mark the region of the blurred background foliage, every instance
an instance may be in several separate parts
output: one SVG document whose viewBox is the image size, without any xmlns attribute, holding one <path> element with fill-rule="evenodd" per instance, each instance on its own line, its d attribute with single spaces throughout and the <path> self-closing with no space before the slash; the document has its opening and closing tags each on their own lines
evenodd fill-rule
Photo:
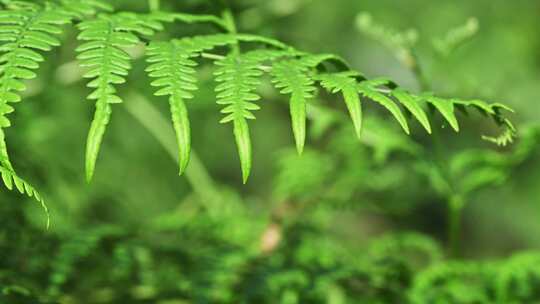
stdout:
<svg viewBox="0 0 540 304">
<path fill-rule="evenodd" d="M 479 139 L 480 135 L 498 133 L 493 123 L 477 114 L 461 115 L 462 132 L 455 134 L 440 118 L 433 140 L 416 124 L 411 138 L 404 136 L 397 124 L 369 107 L 362 142 L 357 142 L 340 106 L 333 106 L 333 97 L 319 93 L 317 103 L 332 105 L 332 109 L 311 108 L 308 146 L 302 157 L 295 154 L 286 102 L 265 84 L 260 89 L 264 97 L 259 117 L 253 126 L 254 166 L 250 183 L 242 186 L 234 142 L 229 129 L 218 124 L 219 112 L 214 97 L 210 66 L 200 71 L 201 87 L 191 108 L 194 149 L 200 159 L 188 178 L 180 177 L 166 141 L 161 143 L 140 122 L 133 107 L 147 99 L 161 111 L 146 117 L 159 126 L 168 108 L 164 100 L 151 96 L 142 60 L 136 60 L 129 82 L 120 89 L 126 103 L 117 108 L 103 147 L 95 179 L 89 186 L 84 179 L 84 143 L 93 105 L 85 100 L 87 91 L 74 63 L 74 30 L 64 33 L 67 44 L 50 54 L 39 79 L 30 82 L 26 99 L 13 117 L 18 128 L 7 129 L 13 160 L 21 174 L 39 189 L 51 211 L 52 227 L 45 232 L 41 208 L 29 199 L 7 191 L 0 191 L 0 303 L 285 303 L 534 303 L 540 300 L 540 194 L 539 118 L 540 82 L 540 2 L 529 0 L 504 1 L 276 0 L 230 0 L 240 31 L 272 36 L 305 50 L 341 54 L 367 75 L 390 77 L 411 90 L 428 89 L 443 95 L 505 103 L 517 111 L 512 117 L 520 134 L 515 142 L 503 148 Z M 194 13 L 221 13 L 212 0 L 162 1 L 163 9 Z M 461 29 L 472 30 L 450 55 L 436 51 L 449 32 Z M 459 248 L 448 248 L 452 217 L 447 207 L 461 203 L 457 232 Z M 203 26 L 172 26 L 165 36 L 178 37 L 209 31 Z M 147 11 L 146 1 L 113 0 L 118 10 Z M 370 35 L 371 23 L 390 29 L 391 38 Z M 422 70 L 422 80 L 403 54 L 410 51 Z M 448 169 L 442 177 L 436 166 L 440 164 Z M 162 133 L 171 132 L 166 124 Z"/>
</svg>

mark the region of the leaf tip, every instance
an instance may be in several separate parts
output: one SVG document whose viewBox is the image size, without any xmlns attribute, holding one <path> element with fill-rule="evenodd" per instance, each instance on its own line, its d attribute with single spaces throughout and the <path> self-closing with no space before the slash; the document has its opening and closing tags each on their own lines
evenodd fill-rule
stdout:
<svg viewBox="0 0 540 304">
<path fill-rule="evenodd" d="M 355 133 L 356 137 L 360 140 L 361 139 L 362 129 L 361 125 L 355 123 L 354 125 Z"/>
<path fill-rule="evenodd" d="M 185 172 L 189 163 L 189 155 L 182 157 L 182 153 L 179 158 L 179 173 L 178 171 L 179 176 L 182 176 Z"/>
<path fill-rule="evenodd" d="M 85 172 L 85 179 L 88 184 L 92 182 L 94 171 L 94 165 L 88 162 L 87 163 Z"/>
<path fill-rule="evenodd" d="M 431 135 L 432 133 L 431 125 L 428 123 L 424 125 L 424 127 L 427 133 Z"/>
<path fill-rule="evenodd" d="M 403 125 L 402 123 L 402 128 L 407 135 L 410 135 L 410 130 L 407 124 L 405 122 Z"/>
<path fill-rule="evenodd" d="M 243 173 L 242 176 L 243 174 L 242 180 L 244 185 L 246 185 L 249 178 L 249 173 L 244 173 L 243 171 Z"/>
<path fill-rule="evenodd" d="M 298 155 L 302 155 L 304 148 L 304 142 L 302 141 L 297 140 L 296 143 L 296 148 Z"/>
</svg>

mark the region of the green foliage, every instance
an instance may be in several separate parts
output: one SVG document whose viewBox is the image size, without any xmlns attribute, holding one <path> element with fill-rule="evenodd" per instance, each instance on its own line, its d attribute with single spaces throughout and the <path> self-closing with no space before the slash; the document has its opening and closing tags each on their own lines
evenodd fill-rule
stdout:
<svg viewBox="0 0 540 304">
<path fill-rule="evenodd" d="M 388 28 L 374 22 L 372 15 L 366 12 L 361 12 L 356 19 L 356 26 L 361 31 L 370 37 L 384 44 L 385 46 L 394 51 L 396 57 L 408 67 L 413 67 L 416 65 L 415 61 L 415 57 L 411 49 L 418 41 L 418 32 L 413 29 L 409 29 L 403 32 L 399 32 L 395 30 Z"/>
<path fill-rule="evenodd" d="M 10 162 L 5 148 L 4 129 L 12 124 L 5 115 L 13 112 L 14 108 L 9 104 L 20 102 L 21 98 L 18 92 L 25 91 L 26 85 L 21 81 L 38 77 L 34 71 L 44 59 L 38 51 L 49 51 L 61 43 L 56 36 L 61 33 L 60 25 L 70 23 L 70 16 L 57 7 L 45 6 L 23 2 L 13 2 L 7 4 L 7 10 L 0 11 L 0 24 L 2 29 L 0 39 L 3 43 L 0 49 L 2 53 L 0 60 L 1 65 L 0 88 L 0 123 L 2 142 L 1 156 L 4 162 Z"/>
<path fill-rule="evenodd" d="M 73 8 L 73 1 L 63 1 L 61 6 L 51 5 L 40 6 L 18 1 L 8 5 L 9 14 L 13 13 L 15 17 L 5 16 L 4 58 L 3 81 L 3 126 L 10 126 L 4 115 L 14 110 L 8 103 L 19 101 L 20 97 L 14 91 L 24 90 L 24 84 L 19 80 L 37 77 L 31 70 L 38 67 L 38 62 L 45 59 L 32 49 L 47 51 L 61 43 L 54 35 L 60 32 L 59 25 L 69 23 L 74 19 L 84 19 L 77 26 L 81 32 L 77 38 L 84 42 L 77 47 L 78 58 L 86 71 L 83 77 L 93 79 L 86 85 L 94 90 L 87 98 L 95 101 L 96 110 L 89 130 L 86 148 L 86 176 L 88 181 L 92 178 L 101 143 L 112 113 L 112 104 L 121 103 L 116 86 L 125 82 L 131 67 L 131 55 L 125 50 L 138 46 L 142 38 L 147 39 L 164 28 L 160 21 L 172 22 L 176 20 L 189 23 L 210 22 L 228 30 L 231 34 L 190 37 L 168 41 L 152 41 L 146 51 L 152 64 L 147 70 L 154 79 L 151 85 L 162 87 L 155 95 L 168 95 L 172 118 L 179 149 L 180 173 L 184 172 L 188 164 L 191 145 L 191 132 L 185 100 L 193 97 L 191 92 L 197 90 L 194 76 L 196 64 L 193 58 L 218 46 L 231 45 L 231 51 L 224 57 L 208 56 L 217 60 L 216 80 L 219 84 L 216 88 L 218 103 L 227 106 L 221 110 L 226 116 L 221 123 L 232 122 L 242 169 L 243 182 L 247 181 L 251 168 L 251 140 L 247 120 L 255 118 L 251 111 L 260 109 L 254 102 L 260 98 L 256 91 L 263 73 L 268 70 L 260 66 L 266 61 L 274 61 L 270 68 L 273 80 L 282 93 L 291 95 L 290 104 L 293 131 L 298 152 L 302 152 L 305 140 L 306 110 L 307 100 L 314 97 L 315 83 L 320 81 L 321 85 L 333 93 L 342 92 L 358 138 L 361 132 L 362 112 L 359 95 L 379 103 L 391 113 L 408 135 L 409 127 L 405 116 L 393 97 L 417 118 L 427 131 L 431 131 L 427 116 L 422 108 L 424 102 L 434 106 L 457 132 L 459 127 L 453 107 L 476 107 L 502 124 L 511 125 L 498 110 L 505 107 L 496 104 L 490 105 L 481 101 L 464 102 L 453 99 L 444 99 L 430 95 L 414 95 L 396 87 L 395 83 L 385 79 L 368 80 L 359 73 L 348 68 L 346 63 L 337 56 L 324 54 L 314 55 L 298 52 L 280 42 L 264 37 L 235 33 L 229 24 L 231 20 L 205 15 L 195 15 L 159 12 L 148 15 L 124 13 L 101 14 L 94 18 L 85 17 L 97 12 L 95 8 L 109 10 L 109 6 L 97 1 L 91 1 L 75 8 L 64 10 L 62 5 Z M 261 43 L 285 51 L 259 50 L 241 53 L 238 45 L 240 41 Z M 333 62 L 336 67 L 345 70 L 334 73 L 320 73 L 318 69 L 324 66 L 326 62 Z M 402 44 L 395 35 L 379 30 L 373 30 L 374 35 L 392 36 L 396 43 Z M 359 19 L 361 25 L 368 26 L 370 21 L 365 16 Z M 21 30 L 28 27 L 30 31 Z M 6 152 L 3 158 L 8 159 Z"/>
<path fill-rule="evenodd" d="M 354 79 L 355 73 L 336 73 L 332 74 L 320 75 L 321 85 L 332 93 L 342 92 L 342 93 L 351 118 L 352 119 L 357 137 L 360 137 L 362 126 L 362 110 L 360 100 L 358 94 L 357 81 Z"/>
<path fill-rule="evenodd" d="M 483 265 L 472 262 L 450 262 L 448 263 L 438 264 L 434 265 L 417 276 L 410 292 L 411 303 L 490 303 L 489 289 L 484 274 Z"/>
<path fill-rule="evenodd" d="M 303 151 L 306 134 L 306 111 L 307 101 L 313 97 L 313 92 L 317 89 L 313 86 L 314 82 L 307 74 L 309 68 L 300 60 L 285 60 L 275 63 L 272 68 L 273 81 L 282 94 L 290 94 L 290 111 L 292 122 L 292 127 L 296 143 L 296 147 L 299 154 Z"/>
<path fill-rule="evenodd" d="M 83 4 L 79 1 L 73 0 L 66 0 L 59 3 L 49 3 L 41 5 L 29 2 L 17 1 L 6 1 L 5 10 L 0 11 L 0 39 L 3 43 L 0 48 L 0 158 L 2 177 L 5 186 L 11 190 L 14 183 L 19 192 L 34 196 L 41 204 L 47 213 L 48 219 L 48 213 L 42 198 L 32 186 L 17 176 L 10 161 L 6 145 L 4 129 L 12 125 L 6 115 L 15 111 L 11 103 L 17 103 L 21 101 L 21 93 L 28 88 L 23 81 L 36 78 L 38 74 L 34 72 L 45 59 L 40 53 L 50 51 L 61 43 L 57 36 L 63 32 L 61 26 L 69 23 L 76 18 L 97 13 L 95 7 L 106 9 L 110 7 L 99 1 L 90 1 Z M 47 228 L 49 222 L 47 218 Z"/>
<path fill-rule="evenodd" d="M 366 35 L 388 47 L 409 70 L 401 71 L 377 49 L 351 43 L 351 20 L 358 4 L 344 0 L 333 5 L 316 1 L 286 0 L 215 2 L 200 0 L 180 1 L 0 0 L 0 51 L 1 61 L 0 84 L 7 88 L 3 109 L 14 110 L 13 94 L 27 101 L 8 122 L 18 125 L 16 130 L 0 129 L 0 170 L 5 186 L 43 201 L 41 196 L 17 174 L 23 172 L 49 199 L 55 225 L 43 234 L 34 205 L 11 203 L 29 199 L 10 192 L 0 192 L 0 213 L 0 303 L 152 303 L 163 304 L 226 303 L 332 303 L 536 303 L 540 298 L 539 252 L 527 248 L 538 247 L 536 207 L 539 128 L 520 123 L 518 131 L 508 119 L 509 107 L 483 99 L 506 99 L 520 112 L 534 116 L 535 107 L 519 108 L 520 100 L 535 100 L 524 93 L 530 83 L 511 73 L 501 65 L 488 68 L 454 51 L 476 35 L 477 23 L 453 30 L 423 49 L 424 33 L 450 21 L 433 19 L 439 9 L 453 18 L 479 3 L 463 2 L 449 11 L 444 3 L 432 3 L 433 10 L 418 10 L 419 4 L 362 2 L 362 8 L 380 7 L 390 22 L 422 24 L 428 20 L 429 28 L 399 32 L 377 24 L 365 13 L 357 18 L 357 27 Z M 525 34 L 508 23 L 484 27 L 494 31 L 481 36 L 504 42 L 509 62 L 520 62 L 513 49 L 530 50 L 527 75 L 531 76 L 534 34 L 524 43 Z M 91 179 L 105 133 L 112 143 L 100 158 L 100 177 L 88 188 L 78 164 L 85 149 L 76 139 L 85 137 L 89 106 L 78 101 L 88 94 L 96 108 L 86 147 L 86 179 Z M 10 55 L 8 38 L 22 40 L 19 21 L 3 22 L 20 15 L 46 14 L 52 14 L 32 27 L 31 46 L 19 46 L 26 57 Z M 241 31 L 275 35 L 306 49 L 337 49 L 351 55 L 354 66 L 335 54 L 312 54 L 265 36 L 245 34 Z M 495 71 L 505 71 L 520 87 L 503 84 L 504 92 L 488 80 L 475 87 L 474 71 L 491 80 Z M 225 158 L 237 148 L 243 181 L 256 174 L 250 185 L 233 190 L 234 163 Z M 501 52 L 482 40 L 477 56 Z M 3 137 L 9 136 L 13 163 L 22 163 L 16 175 Z M 223 113 L 222 123 L 231 123 L 236 147 L 217 117 Z M 500 126 L 502 134 L 481 136 L 503 148 L 479 140 L 474 133 L 495 133 Z M 372 74 L 392 76 L 371 78 L 351 67 L 360 65 Z M 479 112 L 485 120 L 464 121 L 469 112 Z M 176 179 L 171 160 L 177 161 L 182 179 Z M 284 148 L 291 132 L 297 149 Z M 436 78 L 432 73 L 442 61 L 447 64 Z M 119 103 L 113 123 L 109 124 L 114 103 Z M 461 79 L 473 88 L 456 90 Z M 88 77 L 91 93 L 79 82 Z M 482 24 L 489 18 L 479 13 Z M 461 210 L 468 212 L 460 223 Z M 58 46 L 57 52 L 44 52 Z M 496 4 L 506 8 L 515 4 Z"/>
<path fill-rule="evenodd" d="M 433 40 L 433 45 L 436 51 L 440 53 L 441 55 L 446 56 L 450 55 L 453 51 L 461 45 L 472 38 L 478 32 L 479 28 L 479 24 L 477 18 L 470 18 L 465 24 L 459 27 L 454 28 L 447 32 L 445 36 L 441 38 Z"/>
<path fill-rule="evenodd" d="M 135 47 L 140 41 L 138 35 L 152 36 L 156 30 L 162 30 L 162 25 L 151 16 L 146 16 L 129 13 L 121 13 L 114 15 L 101 15 L 96 19 L 81 22 L 78 26 L 81 32 L 77 39 L 85 42 L 76 49 L 80 53 L 77 57 L 81 62 L 81 66 L 89 70 L 82 77 L 94 79 L 86 85 L 94 90 L 87 98 L 95 101 L 96 109 L 88 135 L 86 153 L 86 175 L 88 182 L 92 178 L 101 143 L 112 113 L 112 104 L 122 103 L 122 99 L 117 95 L 115 85 L 124 83 L 131 67 L 129 54 L 121 48 Z"/>
<path fill-rule="evenodd" d="M 404 90 L 400 89 L 392 90 L 392 95 L 417 119 L 430 135 L 432 132 L 431 127 L 427 117 L 426 113 L 419 103 L 415 101 L 418 100 L 418 97 L 412 95 L 408 92 Z"/>
<path fill-rule="evenodd" d="M 184 172 L 189 161 L 189 155 L 191 148 L 191 141 L 190 128 L 187 109 L 184 100 L 193 98 L 191 91 L 197 90 L 195 74 L 196 70 L 197 62 L 190 58 L 199 57 L 201 52 L 210 50 L 216 47 L 234 43 L 236 42 L 235 37 L 230 35 L 215 35 L 213 36 L 205 36 L 175 40 L 168 42 L 153 42 L 148 46 L 147 51 L 149 57 L 147 61 L 152 64 L 146 69 L 150 77 L 159 78 L 151 83 L 152 86 L 164 87 L 155 93 L 156 96 L 169 95 L 169 102 L 175 131 L 179 148 L 180 175 Z"/>
<path fill-rule="evenodd" d="M 519 303 L 534 302 L 540 295 L 539 283 L 540 279 L 540 255 L 536 252 L 527 252 L 518 254 L 502 264 L 494 280 L 497 303 Z"/>
<path fill-rule="evenodd" d="M 251 112 L 260 108 L 252 102 L 260 98 L 255 92 L 259 83 L 258 78 L 264 73 L 260 66 L 264 61 L 293 56 L 300 58 L 274 62 L 271 70 L 276 86 L 285 94 L 291 94 L 291 115 L 297 150 L 302 152 L 305 139 L 306 101 L 313 97 L 315 80 L 320 80 L 322 85 L 334 93 L 342 91 L 358 137 L 361 133 L 362 111 L 358 94 L 379 103 L 389 110 L 405 131 L 409 134 L 409 126 L 401 110 L 388 94 L 392 95 L 430 131 L 429 123 L 420 103 L 424 99 L 441 113 L 457 132 L 458 126 L 453 105 L 468 107 L 473 105 L 502 123 L 507 122 L 498 111 L 499 105 L 489 105 L 481 101 L 467 102 L 442 99 L 430 95 L 423 98 L 408 93 L 400 89 L 394 93 L 395 84 L 385 79 L 365 80 L 358 72 L 352 71 L 317 75 L 315 68 L 327 61 L 343 62 L 334 55 L 311 55 L 294 52 L 255 51 L 242 54 L 234 48 L 225 58 L 217 61 L 216 80 L 220 85 L 216 87 L 218 103 L 228 105 L 221 111 L 227 115 L 221 122 L 233 122 L 235 138 L 239 152 L 243 179 L 246 183 L 251 167 L 251 142 L 247 120 L 255 118 Z M 94 90 L 87 98 L 96 102 L 96 109 L 88 135 L 86 150 L 86 176 L 88 181 L 92 178 L 101 143 L 112 113 L 112 104 L 121 103 L 122 99 L 118 96 L 116 86 L 125 82 L 131 67 L 131 56 L 124 50 L 138 45 L 141 41 L 139 36 L 149 37 L 163 28 L 159 21 L 210 22 L 226 28 L 226 20 L 220 21 L 217 17 L 182 14 L 156 13 L 149 15 L 129 13 L 103 14 L 80 22 L 77 26 L 81 32 L 77 38 L 85 42 L 77 48 L 81 65 L 87 70 L 83 77 L 93 79 L 87 85 Z M 243 41 L 264 43 L 278 48 L 289 48 L 283 44 L 265 37 L 232 33 L 231 35 L 204 36 L 174 40 L 167 42 L 152 42 L 147 49 L 151 65 L 148 69 L 150 76 L 158 78 L 151 85 L 164 86 L 156 95 L 169 95 L 169 102 L 179 149 L 180 173 L 184 172 L 188 164 L 191 139 L 187 110 L 184 100 L 192 98 L 191 92 L 196 90 L 194 74 L 195 63 L 191 58 L 216 47 Z M 100 2 L 89 2 L 74 10 L 75 3 L 63 1 L 68 10 L 63 10 L 61 6 L 47 6 L 43 8 L 20 2 L 11 5 L 22 21 L 5 16 L 6 44 L 2 47 L 8 53 L 4 55 L 3 91 L 4 115 L 14 110 L 6 103 L 19 101 L 20 97 L 12 92 L 25 89 L 20 79 L 34 78 L 35 74 L 31 72 L 43 58 L 31 49 L 49 50 L 61 42 L 51 35 L 60 33 L 59 24 L 69 23 L 71 18 L 82 18 L 86 15 L 95 13 L 94 7 L 109 10 L 108 6 Z M 18 27 L 11 29 L 9 25 L 28 26 L 33 30 L 20 37 Z M 40 14 L 43 9 L 46 22 L 42 22 L 29 16 Z M 28 18 L 40 26 L 25 25 Z M 18 54 L 22 52 L 26 54 L 21 60 Z M 5 118 L 4 128 L 10 124 Z"/>
<path fill-rule="evenodd" d="M 215 71 L 216 81 L 220 84 L 216 87 L 217 97 L 217 103 L 226 106 L 220 111 L 226 115 L 219 123 L 233 122 L 234 134 L 241 162 L 243 181 L 247 182 L 251 168 L 252 158 L 251 153 L 251 142 L 247 120 L 256 118 L 250 111 L 259 110 L 259 106 L 252 102 L 259 100 L 260 96 L 254 93 L 255 90 L 260 83 L 259 77 L 264 73 L 258 69 L 260 62 L 265 59 L 256 53 L 248 53 L 244 54 L 232 53 L 222 60 L 215 62 L 220 67 Z"/>
<path fill-rule="evenodd" d="M 77 263 L 79 263 L 90 255 L 98 248 L 100 241 L 106 237 L 119 233 L 114 227 L 101 226 L 96 228 L 73 235 L 70 240 L 66 240 L 58 250 L 57 256 L 53 259 L 52 266 L 53 272 L 50 274 L 48 292 L 52 296 L 58 296 L 61 292 L 62 286 L 67 283 L 68 279 L 73 277 Z"/>
<path fill-rule="evenodd" d="M 523 252 L 515 255 L 505 260 L 485 262 L 459 262 L 455 261 L 436 264 L 419 273 L 416 277 L 409 293 L 411 303 L 437 303 L 443 301 L 450 303 L 531 303 L 539 299 L 538 281 L 540 277 L 538 269 L 539 261 L 539 252 Z"/>
</svg>

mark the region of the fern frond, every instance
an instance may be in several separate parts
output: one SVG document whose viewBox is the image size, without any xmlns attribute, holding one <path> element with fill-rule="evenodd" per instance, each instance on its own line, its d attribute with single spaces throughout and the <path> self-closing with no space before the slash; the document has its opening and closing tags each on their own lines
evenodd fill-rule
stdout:
<svg viewBox="0 0 540 304">
<path fill-rule="evenodd" d="M 323 74 L 316 76 L 321 82 L 321 86 L 328 90 L 329 92 L 334 93 L 341 92 L 344 98 L 345 103 L 353 123 L 356 135 L 359 139 L 362 129 L 362 108 L 357 86 L 357 81 L 355 77 L 360 74 L 353 72 L 340 72 L 342 73 Z"/>
<path fill-rule="evenodd" d="M 260 83 L 260 77 L 263 73 L 259 68 L 260 62 L 264 60 L 259 54 L 253 53 L 238 54 L 233 52 L 224 59 L 215 62 L 219 67 L 215 72 L 216 82 L 221 83 L 216 87 L 217 97 L 217 103 L 225 106 L 221 111 L 225 116 L 219 123 L 233 122 L 234 133 L 242 169 L 243 182 L 246 183 L 250 173 L 252 160 L 251 151 L 251 143 L 247 121 L 256 117 L 250 112 L 261 108 L 253 102 L 259 100 L 261 97 L 254 92 Z"/>
<path fill-rule="evenodd" d="M 314 85 L 314 82 L 308 73 L 308 68 L 298 59 L 280 61 L 273 64 L 271 73 L 273 77 L 272 81 L 276 88 L 280 89 L 280 93 L 285 94 L 290 94 L 290 113 L 292 121 L 292 127 L 298 153 L 302 154 L 305 140 L 306 128 L 306 107 L 307 101 L 313 97 L 313 92 L 317 90 Z"/>
<path fill-rule="evenodd" d="M 40 63 L 45 60 L 39 51 L 50 51 L 54 47 L 60 45 L 60 41 L 56 36 L 62 32 L 61 26 L 70 22 L 72 17 L 50 5 L 40 5 L 33 3 L 18 1 L 6 3 L 6 10 L 0 11 L 0 40 L 2 44 L 0 48 L 0 153 L 2 177 L 7 188 L 11 190 L 14 183 L 19 192 L 35 197 L 41 204 L 47 214 L 47 228 L 49 224 L 49 217 L 47 209 L 41 198 L 34 188 L 17 176 L 10 162 L 5 140 L 5 134 L 3 129 L 12 125 L 7 116 L 15 110 L 10 104 L 20 102 L 21 100 L 20 92 L 26 90 L 25 80 L 33 79 L 38 75 L 33 71 L 38 69 Z"/>
<path fill-rule="evenodd" d="M 179 152 L 180 175 L 184 172 L 188 164 L 191 146 L 190 126 L 188 116 L 188 112 L 185 104 L 185 100 L 193 98 L 193 95 L 189 92 L 197 90 L 195 74 L 195 68 L 198 63 L 190 58 L 195 57 L 202 51 L 209 50 L 217 46 L 235 43 L 236 39 L 230 35 L 211 35 L 209 36 L 202 36 L 166 42 L 153 42 L 147 47 L 148 62 L 152 64 L 145 69 L 151 78 L 158 78 L 150 84 L 162 88 L 155 93 L 156 96 L 168 95 L 173 124 L 176 134 Z"/>
<path fill-rule="evenodd" d="M 82 31 L 77 38 L 85 42 L 76 49 L 80 54 L 76 57 L 81 61 L 81 66 L 88 69 L 83 77 L 94 79 L 86 85 L 94 90 L 87 98 L 95 101 L 96 109 L 88 136 L 86 150 L 86 177 L 89 182 L 93 175 L 96 162 L 102 139 L 111 116 L 113 104 L 122 102 L 121 98 L 117 95 L 115 85 L 124 83 L 131 67 L 129 54 L 123 48 L 135 46 L 141 41 L 137 35 L 152 35 L 156 30 L 160 30 L 162 26 L 153 15 L 140 15 L 129 13 L 122 13 L 113 15 L 101 15 L 96 19 L 81 22 L 77 27 Z"/>
</svg>

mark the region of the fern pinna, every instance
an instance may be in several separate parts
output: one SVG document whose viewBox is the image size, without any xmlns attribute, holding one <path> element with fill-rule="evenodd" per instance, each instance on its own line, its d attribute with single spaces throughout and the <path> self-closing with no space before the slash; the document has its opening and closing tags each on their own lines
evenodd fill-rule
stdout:
<svg viewBox="0 0 540 304">
<path fill-rule="evenodd" d="M 152 81 L 151 85 L 161 88 L 154 95 L 168 96 L 173 125 L 177 136 L 180 173 L 184 172 L 188 165 L 191 143 L 190 127 L 187 100 L 192 99 L 197 88 L 196 76 L 197 58 L 215 60 L 216 100 L 225 116 L 220 122 L 231 122 L 238 150 L 244 183 L 248 178 L 251 167 L 251 141 L 248 122 L 256 117 L 252 113 L 265 103 L 254 103 L 262 97 L 256 92 L 263 76 L 268 73 L 275 87 L 288 97 L 294 138 L 298 152 L 302 153 L 306 135 L 306 109 L 318 94 L 317 86 L 324 88 L 331 94 L 340 93 L 343 97 L 357 136 L 361 136 L 362 122 L 362 106 L 371 100 L 386 108 L 408 135 L 410 131 L 408 117 L 414 117 L 430 134 L 432 129 L 428 117 L 438 111 L 455 131 L 460 130 L 455 109 L 465 110 L 475 108 L 506 128 L 503 137 L 485 137 L 502 145 L 513 139 L 514 127 L 501 113 L 510 109 L 500 104 L 491 104 L 477 100 L 468 101 L 444 98 L 427 93 L 413 94 L 388 79 L 368 79 L 361 73 L 350 68 L 347 62 L 334 54 L 309 54 L 267 37 L 237 33 L 229 15 L 222 17 L 157 11 L 149 14 L 138 14 L 126 12 L 113 12 L 105 1 L 64 0 L 31 2 L 3 0 L 3 9 L 0 13 L 1 68 L 0 73 L 0 146 L 2 173 L 5 185 L 9 188 L 16 176 L 8 156 L 3 129 L 11 125 L 6 115 L 15 110 L 10 104 L 20 101 L 20 92 L 26 89 L 24 81 L 36 77 L 35 70 L 44 59 L 40 51 L 48 51 L 62 43 L 57 37 L 62 31 L 62 25 L 74 24 L 80 32 L 78 36 L 77 58 L 85 71 L 83 77 L 91 79 L 87 86 L 93 90 L 87 98 L 95 102 L 95 114 L 89 130 L 86 151 L 86 176 L 88 180 L 92 178 L 101 143 L 112 113 L 112 104 L 121 103 L 123 98 L 117 93 L 117 86 L 126 82 L 133 58 L 128 49 L 146 44 L 147 72 Z M 163 29 L 162 22 L 211 23 L 221 29 L 222 33 L 163 40 L 153 40 L 152 36 Z M 35 194 L 34 189 L 27 185 L 27 193 Z M 208 53 L 218 47 L 222 47 L 213 53 Z M 249 43 L 249 51 L 243 48 Z"/>
<path fill-rule="evenodd" d="M 77 57 L 81 62 L 81 66 L 89 69 L 83 77 L 94 79 L 86 85 L 94 90 L 87 98 L 96 101 L 96 110 L 88 136 L 86 154 L 86 174 L 89 181 L 92 177 L 100 145 L 112 112 L 111 104 L 121 103 L 122 99 L 117 95 L 114 85 L 124 83 L 130 67 L 130 55 L 123 49 L 137 45 L 141 41 L 137 35 L 152 35 L 157 30 L 161 30 L 162 26 L 158 21 L 148 17 L 129 13 L 122 13 L 114 15 L 100 15 L 97 19 L 83 21 L 78 26 L 81 32 L 77 39 L 86 41 L 76 49 L 81 52 Z"/>
<path fill-rule="evenodd" d="M 281 89 L 280 93 L 285 94 L 290 94 L 290 111 L 292 122 L 292 127 L 296 143 L 297 151 L 301 154 L 303 150 L 305 138 L 306 118 L 306 109 L 308 100 L 314 97 L 314 93 L 316 89 L 314 80 L 308 75 L 309 67 L 295 59 L 291 60 L 285 60 L 274 64 L 272 69 L 273 81 L 277 89 Z"/>
</svg>

